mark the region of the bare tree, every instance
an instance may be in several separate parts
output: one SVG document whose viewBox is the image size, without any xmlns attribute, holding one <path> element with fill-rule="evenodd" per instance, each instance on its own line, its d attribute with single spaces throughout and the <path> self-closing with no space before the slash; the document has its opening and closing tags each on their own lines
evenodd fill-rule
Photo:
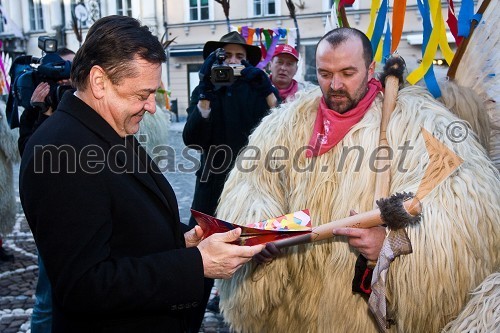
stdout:
<svg viewBox="0 0 500 333">
<path fill-rule="evenodd" d="M 72 16 L 71 26 L 72 28 L 76 38 L 79 43 L 80 47 L 81 46 L 83 38 L 82 37 L 82 22 L 79 20 L 77 18 L 74 12 L 73 10 L 71 14 Z"/>
<path fill-rule="evenodd" d="M 214 0 L 218 3 L 222 5 L 224 13 L 226 17 L 226 21 L 228 30 L 229 33 L 231 31 L 230 26 L 229 14 L 230 4 L 230 0 Z"/>
<path fill-rule="evenodd" d="M 297 32 L 296 45 L 297 50 L 299 50 L 300 46 L 300 33 L 297 20 L 296 17 L 296 11 L 294 2 L 291 0 L 285 0 L 288 8 L 289 9 L 290 17 L 293 19 L 295 27 Z M 305 5 L 302 0 L 301 0 L 299 4 L 299 8 L 304 8 Z"/>
</svg>

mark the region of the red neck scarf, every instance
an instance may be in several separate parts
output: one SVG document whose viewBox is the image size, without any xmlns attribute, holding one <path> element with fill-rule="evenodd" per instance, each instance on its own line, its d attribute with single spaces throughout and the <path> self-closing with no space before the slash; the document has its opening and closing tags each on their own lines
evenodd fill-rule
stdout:
<svg viewBox="0 0 500 333">
<path fill-rule="evenodd" d="M 328 108 L 323 96 L 319 105 L 312 136 L 309 143 L 310 149 L 306 150 L 306 157 L 310 158 L 314 156 L 318 156 L 327 152 L 342 140 L 352 127 L 360 121 L 366 113 L 378 93 L 382 88 L 381 84 L 378 80 L 372 79 L 368 83 L 368 90 L 365 95 L 354 108 L 342 114 Z"/>
<path fill-rule="evenodd" d="M 292 81 L 288 88 L 282 89 L 277 88 L 279 92 L 279 94 L 282 100 L 282 102 L 285 102 L 288 98 L 290 96 L 294 96 L 295 94 L 298 90 L 298 83 L 296 80 L 292 79 Z M 272 74 L 270 77 L 271 81 L 272 79 Z"/>
</svg>

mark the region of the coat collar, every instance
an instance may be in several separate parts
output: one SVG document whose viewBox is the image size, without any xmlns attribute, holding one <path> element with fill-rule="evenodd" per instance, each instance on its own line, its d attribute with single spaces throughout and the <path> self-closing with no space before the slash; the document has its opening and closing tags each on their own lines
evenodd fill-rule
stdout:
<svg viewBox="0 0 500 333">
<path fill-rule="evenodd" d="M 65 93 L 59 105 L 57 112 L 64 112 L 75 118 L 96 135 L 109 145 L 108 158 L 106 163 L 114 163 L 113 166 L 117 170 L 132 174 L 150 190 L 160 198 L 164 205 L 168 207 L 177 222 L 180 221 L 178 209 L 174 191 L 159 169 L 133 135 L 125 138 L 120 137 L 112 127 L 93 109 L 79 98 L 70 93 Z"/>
</svg>

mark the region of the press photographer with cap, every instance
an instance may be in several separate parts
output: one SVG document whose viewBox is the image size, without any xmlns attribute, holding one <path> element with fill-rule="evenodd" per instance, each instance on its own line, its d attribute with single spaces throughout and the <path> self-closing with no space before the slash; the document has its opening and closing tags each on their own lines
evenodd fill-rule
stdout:
<svg viewBox="0 0 500 333">
<path fill-rule="evenodd" d="M 201 152 L 200 167 L 196 174 L 196 182 L 192 208 L 210 215 L 214 215 L 218 200 L 224 185 L 226 176 L 231 169 L 238 153 L 247 143 L 249 135 L 271 108 L 278 104 L 278 93 L 265 72 L 255 67 L 261 61 L 261 51 L 259 47 L 246 44 L 245 40 L 238 32 L 234 31 L 225 35 L 218 41 L 209 41 L 204 45 L 203 52 L 204 62 L 199 72 L 200 80 L 199 84 L 194 90 L 191 97 L 190 104 L 187 109 L 188 117 L 183 133 L 184 144 Z M 217 72 L 212 75 L 212 68 L 219 65 L 218 55 L 222 54 L 225 58 L 226 66 L 235 68 L 232 82 L 217 82 L 218 77 L 213 77 Z M 214 280 L 207 280 L 205 292 L 205 305 L 208 298 Z M 189 225 L 193 226 L 197 223 L 191 216 Z M 200 312 L 200 324 L 204 314 Z M 223 51 L 216 52 L 220 47 Z"/>
<path fill-rule="evenodd" d="M 295 95 L 299 91 L 315 87 L 313 84 L 304 82 L 299 82 L 294 79 L 298 69 L 299 55 L 298 51 L 292 46 L 287 44 L 281 44 L 276 46 L 273 56 L 269 64 L 269 69 L 271 72 L 270 78 L 274 86 L 278 89 L 281 101 L 286 102 L 290 101 Z"/>
<path fill-rule="evenodd" d="M 52 115 L 56 108 L 46 102 L 47 97 L 51 91 L 50 90 L 50 84 L 47 82 L 41 82 L 36 87 L 31 97 L 30 101 L 31 107 L 25 109 L 20 118 L 20 122 L 19 126 L 20 130 L 20 137 L 18 141 L 18 145 L 21 156 L 28 140 L 37 128 L 47 119 Z M 67 48 L 61 47 L 55 52 L 64 60 L 72 62 L 75 56 L 75 52 Z M 69 79 L 58 81 L 59 86 L 69 87 L 71 83 Z"/>
</svg>

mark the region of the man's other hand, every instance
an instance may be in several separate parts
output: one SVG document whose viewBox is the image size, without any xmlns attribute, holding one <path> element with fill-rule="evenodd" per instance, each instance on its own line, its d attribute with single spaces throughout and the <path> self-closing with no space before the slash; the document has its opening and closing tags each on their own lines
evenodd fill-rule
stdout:
<svg viewBox="0 0 500 333">
<path fill-rule="evenodd" d="M 386 235 L 386 228 L 381 226 L 369 228 L 339 228 L 333 230 L 333 234 L 339 236 L 344 236 L 348 237 L 348 243 L 367 259 L 373 261 L 377 261 Z M 356 212 L 352 211 L 350 213 L 351 216 L 357 214 Z"/>
<path fill-rule="evenodd" d="M 187 249 L 188 248 L 196 246 L 200 243 L 203 238 L 204 233 L 201 227 L 197 225 L 196 226 L 184 234 L 184 236 Z"/>
<path fill-rule="evenodd" d="M 261 93 L 265 97 L 271 94 L 274 94 L 276 90 L 273 86 L 271 81 L 268 75 L 262 70 L 253 66 L 245 60 L 242 60 L 242 63 L 245 67 L 241 72 L 242 77 L 246 78 L 249 81 L 253 83 L 253 87 Z"/>
<path fill-rule="evenodd" d="M 254 261 L 259 264 L 268 263 L 281 254 L 280 248 L 279 250 L 274 243 L 267 243 L 264 249 L 253 257 Z"/>
<path fill-rule="evenodd" d="M 223 233 L 216 233 L 203 240 L 199 243 L 198 247 L 203 259 L 204 273 L 205 277 L 210 278 L 228 279 L 244 264 L 250 260 L 257 254 L 263 250 L 265 246 L 263 244 L 252 246 L 242 246 L 231 244 L 230 243 L 237 240 L 241 233 L 241 229 L 239 228 Z"/>
</svg>

